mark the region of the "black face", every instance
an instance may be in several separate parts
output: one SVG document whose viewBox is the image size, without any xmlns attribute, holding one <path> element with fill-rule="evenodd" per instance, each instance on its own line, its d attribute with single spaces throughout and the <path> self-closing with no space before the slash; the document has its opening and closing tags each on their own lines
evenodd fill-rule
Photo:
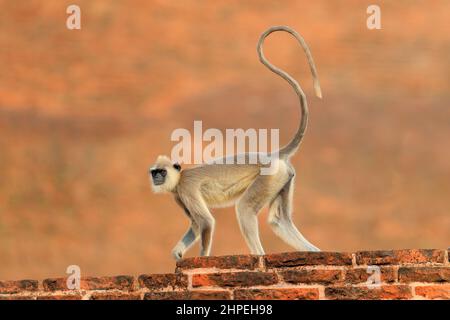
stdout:
<svg viewBox="0 0 450 320">
<path fill-rule="evenodd" d="M 159 168 L 150 170 L 150 174 L 151 174 L 154 185 L 160 185 L 164 184 L 167 173 L 167 170 L 165 169 L 157 169 Z"/>
</svg>

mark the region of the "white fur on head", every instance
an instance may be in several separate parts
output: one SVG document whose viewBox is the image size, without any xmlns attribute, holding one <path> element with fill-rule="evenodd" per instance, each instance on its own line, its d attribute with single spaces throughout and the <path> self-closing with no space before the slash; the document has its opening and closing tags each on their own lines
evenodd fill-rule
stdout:
<svg viewBox="0 0 450 320">
<path fill-rule="evenodd" d="M 160 155 L 157 159 L 155 165 L 150 169 L 165 169 L 167 172 L 166 178 L 164 184 L 160 185 L 154 185 L 151 176 L 150 178 L 152 186 L 153 192 L 157 193 L 161 193 L 170 192 L 174 190 L 178 183 L 180 178 L 180 171 L 174 168 L 172 161 L 166 156 Z"/>
</svg>

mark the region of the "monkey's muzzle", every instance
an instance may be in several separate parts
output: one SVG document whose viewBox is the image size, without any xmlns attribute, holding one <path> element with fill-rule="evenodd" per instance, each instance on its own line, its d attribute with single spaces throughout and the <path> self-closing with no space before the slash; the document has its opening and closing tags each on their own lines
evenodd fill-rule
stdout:
<svg viewBox="0 0 450 320">
<path fill-rule="evenodd" d="M 168 172 L 164 169 L 151 169 L 150 172 L 152 179 L 154 185 L 160 185 L 164 184 L 167 173 Z"/>
</svg>

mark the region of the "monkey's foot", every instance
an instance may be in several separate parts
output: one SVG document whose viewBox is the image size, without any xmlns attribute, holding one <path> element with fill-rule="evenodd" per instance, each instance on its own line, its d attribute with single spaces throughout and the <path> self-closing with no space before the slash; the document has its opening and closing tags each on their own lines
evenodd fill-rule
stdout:
<svg viewBox="0 0 450 320">
<path fill-rule="evenodd" d="M 175 247 L 172 251 L 172 255 L 174 258 L 174 259 L 178 261 L 178 260 L 182 259 L 184 252 L 181 248 Z"/>
</svg>

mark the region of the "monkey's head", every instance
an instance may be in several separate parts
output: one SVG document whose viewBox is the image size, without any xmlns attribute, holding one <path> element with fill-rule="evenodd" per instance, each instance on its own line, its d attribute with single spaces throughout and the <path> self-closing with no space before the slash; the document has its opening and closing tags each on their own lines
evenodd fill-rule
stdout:
<svg viewBox="0 0 450 320">
<path fill-rule="evenodd" d="M 150 168 L 149 173 L 152 185 L 152 190 L 156 193 L 170 192 L 174 190 L 177 185 L 180 178 L 181 166 L 177 163 L 173 164 L 168 157 L 164 156 L 158 156 L 155 164 Z"/>
</svg>

